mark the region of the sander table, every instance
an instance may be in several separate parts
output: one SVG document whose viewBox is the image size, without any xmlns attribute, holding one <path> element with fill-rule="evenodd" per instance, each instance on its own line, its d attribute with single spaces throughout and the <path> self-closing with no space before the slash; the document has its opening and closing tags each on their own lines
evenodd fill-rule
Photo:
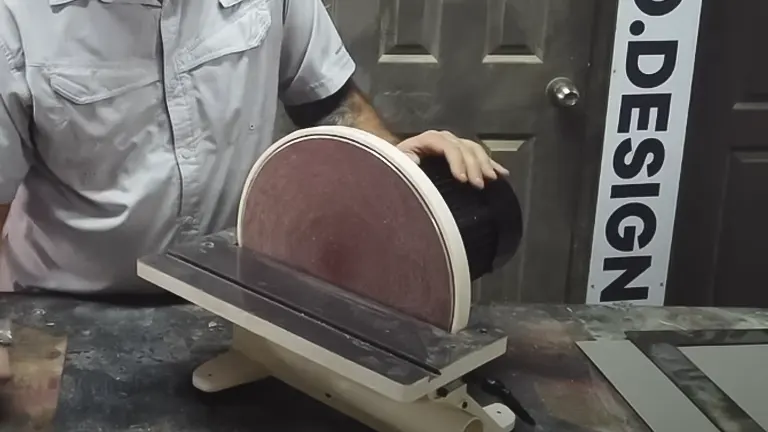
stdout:
<svg viewBox="0 0 768 432">
<path fill-rule="evenodd" d="M 232 350 L 200 366 L 193 375 L 194 386 L 203 391 L 214 392 L 272 376 L 379 431 L 507 432 L 513 429 L 518 416 L 526 417 L 503 384 L 479 375 L 477 369 L 506 352 L 507 339 L 502 331 L 472 319 L 472 282 L 506 263 L 516 252 L 522 232 L 522 213 L 515 193 L 504 179 L 492 181 L 481 191 L 454 179 L 444 158 L 429 158 L 417 164 L 392 145 L 366 132 L 346 127 L 319 127 L 297 131 L 272 145 L 255 164 L 244 186 L 235 231 L 220 232 L 139 260 L 137 269 L 139 276 L 234 323 Z M 496 398 L 484 404 L 479 401 L 490 395 Z"/>
</svg>

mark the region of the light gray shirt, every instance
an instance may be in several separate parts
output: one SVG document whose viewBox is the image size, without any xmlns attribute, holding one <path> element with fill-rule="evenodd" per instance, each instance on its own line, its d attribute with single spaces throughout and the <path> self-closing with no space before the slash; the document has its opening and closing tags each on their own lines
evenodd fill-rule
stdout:
<svg viewBox="0 0 768 432">
<path fill-rule="evenodd" d="M 320 0 L 145 0 L 0 0 L 0 203 L 14 202 L 4 231 L 5 243 L 0 254 L 0 291 L 15 284 L 65 291 L 86 292 L 147 288 L 135 275 L 136 259 L 175 243 L 234 226 L 241 189 L 253 163 L 271 142 L 279 98 L 287 104 L 308 103 L 334 94 L 351 76 L 355 67 Z"/>
</svg>

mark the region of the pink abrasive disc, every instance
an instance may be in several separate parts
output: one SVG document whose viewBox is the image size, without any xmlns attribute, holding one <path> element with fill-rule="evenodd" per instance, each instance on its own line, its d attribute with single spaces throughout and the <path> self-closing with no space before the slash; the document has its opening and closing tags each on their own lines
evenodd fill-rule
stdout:
<svg viewBox="0 0 768 432">
<path fill-rule="evenodd" d="M 254 166 L 246 182 L 240 204 L 237 231 L 239 245 L 285 263 L 362 297 L 451 332 L 459 331 L 467 325 L 471 304 L 471 280 L 467 257 L 458 227 L 447 205 L 434 185 L 420 167 L 394 146 L 378 137 L 356 129 L 332 126 L 306 129 L 291 134 L 270 147 Z"/>
</svg>

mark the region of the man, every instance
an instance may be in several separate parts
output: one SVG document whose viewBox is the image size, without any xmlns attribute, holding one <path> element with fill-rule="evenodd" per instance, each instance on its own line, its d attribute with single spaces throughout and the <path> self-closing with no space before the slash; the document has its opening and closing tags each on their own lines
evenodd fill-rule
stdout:
<svg viewBox="0 0 768 432">
<path fill-rule="evenodd" d="M 98 293 L 145 289 L 135 276 L 135 259 L 177 242 L 233 226 L 242 185 L 252 164 L 271 142 L 278 98 L 297 126 L 346 125 L 369 131 L 393 143 L 417 162 L 428 153 L 446 156 L 456 177 L 478 186 L 506 171 L 490 159 L 478 144 L 435 130 L 401 142 L 386 129 L 369 103 L 351 80 L 355 67 L 320 0 L 0 0 L 0 205 L 13 201 L 4 232 L 4 245 L 0 253 L 0 289 L 31 288 L 81 293 Z"/>
</svg>

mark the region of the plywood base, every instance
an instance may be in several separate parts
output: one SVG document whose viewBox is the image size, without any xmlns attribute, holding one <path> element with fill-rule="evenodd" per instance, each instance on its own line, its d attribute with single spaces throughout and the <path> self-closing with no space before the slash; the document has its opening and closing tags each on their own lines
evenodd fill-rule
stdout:
<svg viewBox="0 0 768 432">
<path fill-rule="evenodd" d="M 333 371 L 282 348 L 247 330 L 235 326 L 233 345 L 230 351 L 206 363 L 194 372 L 193 384 L 202 391 L 213 392 L 259 380 L 267 376 L 272 376 L 337 410 L 380 432 L 509 432 L 514 428 L 516 417 L 505 405 L 497 404 L 482 407 L 466 393 L 466 385 L 458 382 L 445 387 L 447 393 L 439 396 L 435 393 L 410 403 L 390 399 Z"/>
</svg>

